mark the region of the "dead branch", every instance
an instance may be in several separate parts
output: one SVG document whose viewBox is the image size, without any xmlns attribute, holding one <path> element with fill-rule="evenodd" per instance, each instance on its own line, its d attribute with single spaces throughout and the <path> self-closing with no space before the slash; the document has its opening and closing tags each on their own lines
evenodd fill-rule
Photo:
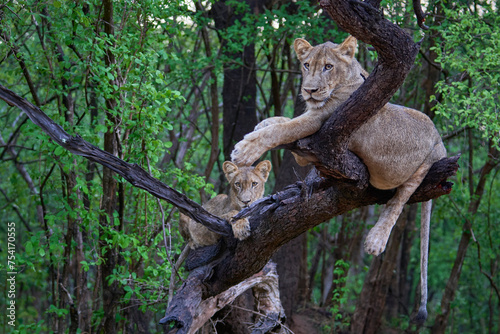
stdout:
<svg viewBox="0 0 500 334">
<path fill-rule="evenodd" d="M 258 307 L 258 312 L 261 316 L 256 325 L 253 329 L 252 333 L 266 333 L 280 326 L 281 320 L 284 319 L 284 312 L 280 302 L 278 280 L 275 263 L 269 262 L 262 270 L 251 277 L 235 285 L 215 296 L 207 298 L 203 298 L 203 283 L 210 274 L 210 265 L 193 270 L 188 278 L 174 298 L 172 305 L 167 310 L 167 315 L 159 322 L 163 324 L 173 323 L 177 333 L 186 333 L 190 334 L 194 333 L 204 325 L 215 313 L 231 303 L 240 295 L 247 290 L 251 288 L 254 292 Z M 182 330 L 188 328 L 187 332 Z"/>
<path fill-rule="evenodd" d="M 33 123 L 37 125 L 58 144 L 72 153 L 81 156 L 98 163 L 116 172 L 134 186 L 143 189 L 147 191 L 157 198 L 163 199 L 179 208 L 182 212 L 189 216 L 193 219 L 203 224 L 215 232 L 227 236 L 232 235 L 232 231 L 230 225 L 225 221 L 209 213 L 197 203 L 192 201 L 184 195 L 154 178 L 138 165 L 128 163 L 109 153 L 91 144 L 84 140 L 79 135 L 71 136 L 58 124 L 51 119 L 40 109 L 10 90 L 0 84 L 0 98 L 12 106 L 16 106 L 27 114 Z"/>
</svg>

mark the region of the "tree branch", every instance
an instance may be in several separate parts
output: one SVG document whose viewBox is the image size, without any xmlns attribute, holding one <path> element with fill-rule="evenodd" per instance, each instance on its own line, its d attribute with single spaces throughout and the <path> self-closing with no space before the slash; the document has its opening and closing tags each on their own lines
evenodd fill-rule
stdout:
<svg viewBox="0 0 500 334">
<path fill-rule="evenodd" d="M 183 195 L 152 177 L 138 165 L 128 163 L 88 143 L 78 136 L 73 137 L 69 135 L 38 108 L 6 88 L 0 85 L 0 98 L 22 110 L 56 142 L 71 152 L 108 167 L 123 177 L 133 185 L 175 205 L 192 218 L 224 236 L 221 241 L 224 247 L 218 248 L 217 256 L 210 257 L 211 263 L 200 267 L 191 273 L 190 277 L 203 286 L 196 290 L 189 284 L 184 284 L 178 292 L 176 296 L 190 296 L 197 293 L 204 299 L 215 296 L 260 271 L 279 247 L 311 228 L 333 217 L 358 207 L 376 203 L 383 204 L 393 196 L 393 191 L 384 191 L 369 187 L 362 188 L 356 187 L 352 181 L 320 177 L 316 172 L 312 172 L 305 180 L 289 186 L 282 191 L 261 200 L 239 214 L 241 216 L 250 216 L 252 235 L 241 243 L 232 237 L 231 228 L 225 221 L 208 213 L 199 205 L 193 202 Z M 409 201 L 423 201 L 449 193 L 452 185 L 444 180 L 455 173 L 458 167 L 456 163 L 458 157 L 444 159 L 435 163 L 422 184 Z M 172 305 L 188 312 L 178 298 L 174 298 Z M 186 328 L 178 333 L 188 333 Z M 207 273 L 200 276 L 200 272 Z"/>
<path fill-rule="evenodd" d="M 163 324 L 170 323 L 175 323 L 178 330 L 177 333 L 194 333 L 204 325 L 215 313 L 233 302 L 235 298 L 252 287 L 256 299 L 258 300 L 258 310 L 261 315 L 257 325 L 251 333 L 266 333 L 279 325 L 284 315 L 279 296 L 278 277 L 276 270 L 276 264 L 270 262 L 262 270 L 251 277 L 237 284 L 215 296 L 207 298 L 203 298 L 203 283 L 210 274 L 210 266 L 193 270 L 181 289 L 177 294 L 167 311 L 165 317 L 159 321 Z"/>
<path fill-rule="evenodd" d="M 71 136 L 59 125 L 51 119 L 37 107 L 0 84 L 0 99 L 6 101 L 9 105 L 18 107 L 26 113 L 33 123 L 37 125 L 57 143 L 74 154 L 82 156 L 90 160 L 98 163 L 116 172 L 134 186 L 147 191 L 153 195 L 174 205 L 191 218 L 206 226 L 211 230 L 222 235 L 229 236 L 233 234 L 230 225 L 225 221 L 209 213 L 197 203 L 192 201 L 184 195 L 154 178 L 138 165 L 128 163 L 109 153 L 104 151 L 82 139 L 79 135 Z"/>
</svg>

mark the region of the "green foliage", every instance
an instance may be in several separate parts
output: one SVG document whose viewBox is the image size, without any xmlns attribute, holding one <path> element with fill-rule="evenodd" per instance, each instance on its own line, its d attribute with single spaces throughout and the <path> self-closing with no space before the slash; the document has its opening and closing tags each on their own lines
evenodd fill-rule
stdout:
<svg viewBox="0 0 500 334">
<path fill-rule="evenodd" d="M 437 85 L 437 91 L 440 95 L 439 102 L 436 106 L 436 113 L 447 119 L 448 130 L 463 127 L 471 127 L 478 130 L 485 138 L 492 139 L 499 147 L 500 129 L 499 89 L 500 81 L 500 61 L 498 56 L 500 52 L 500 32 L 498 28 L 500 24 L 500 17 L 488 6 L 480 8 L 476 11 L 472 11 L 465 7 L 461 7 L 443 10 L 448 19 L 441 26 L 433 28 L 441 34 L 442 44 L 433 48 L 437 55 L 436 62 L 440 63 L 443 69 L 450 74 L 447 80 L 440 81 Z"/>
<path fill-rule="evenodd" d="M 332 301 L 333 305 L 331 309 L 332 314 L 335 321 L 341 321 L 343 317 L 340 311 L 342 306 L 343 307 L 347 300 L 346 292 L 349 290 L 346 288 L 347 276 L 347 272 L 350 266 L 349 263 L 340 259 L 335 262 L 335 266 L 333 272 L 334 276 L 333 283 L 336 288 L 333 290 Z"/>
</svg>

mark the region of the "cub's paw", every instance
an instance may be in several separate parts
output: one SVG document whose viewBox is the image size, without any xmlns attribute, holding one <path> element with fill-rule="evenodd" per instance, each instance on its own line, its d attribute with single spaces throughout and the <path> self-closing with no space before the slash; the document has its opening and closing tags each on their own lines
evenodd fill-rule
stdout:
<svg viewBox="0 0 500 334">
<path fill-rule="evenodd" d="M 251 165 L 264 154 L 268 150 L 264 147 L 262 147 L 259 141 L 259 137 L 257 133 L 253 132 L 246 135 L 243 140 L 242 140 L 236 144 L 234 149 L 231 154 L 231 158 L 233 162 L 240 166 L 249 166 Z"/>
<path fill-rule="evenodd" d="M 233 233 L 235 238 L 242 240 L 246 239 L 250 234 L 250 226 L 249 222 L 247 218 L 242 218 L 244 219 L 235 220 L 231 222 Z"/>
<path fill-rule="evenodd" d="M 385 249 L 390 235 L 390 231 L 386 231 L 382 228 L 378 227 L 375 225 L 370 231 L 365 240 L 364 246 L 365 252 L 377 256 L 381 254 Z"/>
</svg>

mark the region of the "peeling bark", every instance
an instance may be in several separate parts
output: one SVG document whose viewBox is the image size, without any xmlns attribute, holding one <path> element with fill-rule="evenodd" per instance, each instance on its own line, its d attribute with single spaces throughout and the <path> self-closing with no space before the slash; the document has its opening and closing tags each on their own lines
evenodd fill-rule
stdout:
<svg viewBox="0 0 500 334">
<path fill-rule="evenodd" d="M 281 326 L 281 322 L 284 317 L 284 312 L 279 298 L 278 277 L 275 263 L 268 263 L 262 270 L 251 277 L 237 284 L 217 295 L 207 298 L 202 297 L 204 293 L 203 283 L 210 274 L 210 266 L 206 266 L 192 271 L 176 296 L 175 301 L 167 310 L 167 314 L 159 323 L 173 323 L 175 327 L 172 332 L 193 334 L 205 324 L 215 313 L 231 303 L 239 296 L 248 289 L 252 288 L 258 306 L 257 311 L 259 318 L 252 330 L 252 334 L 267 333 Z"/>
</svg>

